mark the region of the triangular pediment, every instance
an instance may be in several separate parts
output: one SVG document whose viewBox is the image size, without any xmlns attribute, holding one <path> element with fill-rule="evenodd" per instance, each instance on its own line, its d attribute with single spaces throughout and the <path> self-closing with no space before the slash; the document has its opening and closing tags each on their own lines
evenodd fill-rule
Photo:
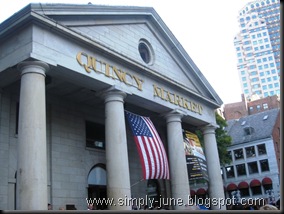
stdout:
<svg viewBox="0 0 284 214">
<path fill-rule="evenodd" d="M 210 102 L 213 106 L 218 107 L 223 103 L 214 90 L 189 56 L 153 8 L 149 7 L 119 6 L 87 5 L 59 4 L 30 4 L 28 9 L 48 19 L 49 21 L 53 21 L 90 41 L 97 43 L 106 49 L 127 60 L 149 72 L 148 74 L 150 78 L 154 78 L 158 81 L 164 81 L 178 89 L 186 91 L 189 95 L 206 102 Z M 139 45 L 141 41 L 146 41 L 151 47 L 151 63 L 145 63 L 139 50 Z"/>
</svg>

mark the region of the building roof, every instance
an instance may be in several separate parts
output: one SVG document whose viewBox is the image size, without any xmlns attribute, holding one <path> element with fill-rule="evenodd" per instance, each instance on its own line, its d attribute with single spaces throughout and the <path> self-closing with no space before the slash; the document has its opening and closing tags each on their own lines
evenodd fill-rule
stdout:
<svg viewBox="0 0 284 214">
<path fill-rule="evenodd" d="M 232 138 L 232 145 L 237 144 L 238 144 L 269 138 L 272 136 L 273 129 L 280 111 L 279 107 L 275 109 L 273 109 L 262 112 L 244 117 L 241 118 L 236 120 L 229 120 L 227 121 L 228 127 L 227 125 L 226 129 L 228 133 Z"/>
<path fill-rule="evenodd" d="M 51 32 L 57 32 L 69 39 L 73 39 L 94 49 L 98 49 L 104 53 L 110 53 L 117 58 L 125 60 L 128 63 L 132 63 L 132 66 L 143 66 L 144 72 L 157 77 L 162 78 L 172 85 L 179 86 L 201 101 L 205 102 L 214 108 L 220 107 L 223 103 L 221 99 L 184 49 L 157 13 L 152 7 L 122 6 L 113 6 L 86 4 L 75 4 L 33 3 L 27 6 L 0 24 L 0 39 L 9 38 L 16 30 L 29 23 L 38 23 L 49 28 Z M 162 45 L 160 46 L 166 50 L 162 53 L 168 54 L 171 59 L 177 63 L 176 69 L 171 69 L 170 74 L 175 74 L 175 76 L 169 78 L 160 67 L 160 69 L 142 65 L 128 53 L 136 53 L 136 49 L 133 51 L 123 52 L 123 45 L 119 46 L 112 41 L 117 32 L 127 29 L 128 26 L 135 26 L 139 27 L 143 26 L 147 32 L 152 32 L 151 39 L 159 41 Z M 96 32 L 101 32 L 105 29 L 104 26 L 108 26 L 109 33 L 105 33 L 105 38 L 98 38 Z M 126 35 L 123 39 L 127 40 Z M 177 73 L 180 69 L 182 72 Z"/>
</svg>

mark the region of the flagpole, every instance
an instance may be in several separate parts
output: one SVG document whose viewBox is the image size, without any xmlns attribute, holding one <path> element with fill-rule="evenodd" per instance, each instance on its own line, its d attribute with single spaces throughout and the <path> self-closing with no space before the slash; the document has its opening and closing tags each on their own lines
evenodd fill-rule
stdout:
<svg viewBox="0 0 284 214">
<path fill-rule="evenodd" d="M 143 179 L 142 177 L 142 179 L 135 183 L 130 186 L 132 187 L 136 185 L 145 179 Z"/>
</svg>

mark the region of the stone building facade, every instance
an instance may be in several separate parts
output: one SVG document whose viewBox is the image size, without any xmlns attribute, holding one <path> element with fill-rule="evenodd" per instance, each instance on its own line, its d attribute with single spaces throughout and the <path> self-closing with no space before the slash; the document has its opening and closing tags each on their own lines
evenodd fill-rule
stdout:
<svg viewBox="0 0 284 214">
<path fill-rule="evenodd" d="M 198 129 L 203 130 L 210 183 L 210 198 L 224 198 L 223 188 L 215 136 L 215 110 L 222 105 L 222 101 L 154 9 L 146 7 L 55 4 L 30 4 L 0 24 L 0 166 L 0 210 L 45 210 L 50 202 L 55 210 L 64 205 L 68 209 L 87 210 L 86 198 L 109 199 L 117 203 L 123 200 L 118 207 L 111 204 L 101 206 L 113 210 L 131 210 L 131 205 L 126 199 L 151 197 L 181 199 L 185 205 L 190 193 L 184 154 L 182 130 L 194 131 Z M 170 168 L 170 180 L 143 180 L 141 166 L 136 146 L 129 128 L 125 122 L 124 110 L 150 117 L 162 139 L 168 156 Z M 213 205 L 211 209 L 225 209 L 225 206 Z M 172 209 L 184 209 L 185 206 L 173 205 Z"/>
</svg>

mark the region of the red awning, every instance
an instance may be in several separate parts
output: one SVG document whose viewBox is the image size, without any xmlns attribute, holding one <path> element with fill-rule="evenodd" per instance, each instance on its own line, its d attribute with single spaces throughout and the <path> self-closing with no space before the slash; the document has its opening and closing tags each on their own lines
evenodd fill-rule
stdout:
<svg viewBox="0 0 284 214">
<path fill-rule="evenodd" d="M 196 195 L 196 194 L 195 190 L 190 190 L 190 196 L 192 196 Z"/>
<path fill-rule="evenodd" d="M 263 178 L 262 183 L 262 185 L 267 185 L 272 184 L 272 180 L 268 177 L 264 177 L 266 178 Z"/>
<path fill-rule="evenodd" d="M 205 195 L 206 194 L 206 190 L 202 188 L 201 188 L 197 190 L 196 195 Z"/>
<path fill-rule="evenodd" d="M 239 183 L 238 186 L 239 189 L 244 189 L 249 188 L 249 184 L 247 182 L 243 181 Z"/>
<path fill-rule="evenodd" d="M 250 183 L 250 187 L 254 187 L 262 185 L 261 184 L 261 182 L 257 179 L 253 179 Z"/>
<path fill-rule="evenodd" d="M 237 190 L 236 189 L 238 188 L 236 184 L 232 183 L 230 183 L 227 187 L 227 191 Z"/>
</svg>

